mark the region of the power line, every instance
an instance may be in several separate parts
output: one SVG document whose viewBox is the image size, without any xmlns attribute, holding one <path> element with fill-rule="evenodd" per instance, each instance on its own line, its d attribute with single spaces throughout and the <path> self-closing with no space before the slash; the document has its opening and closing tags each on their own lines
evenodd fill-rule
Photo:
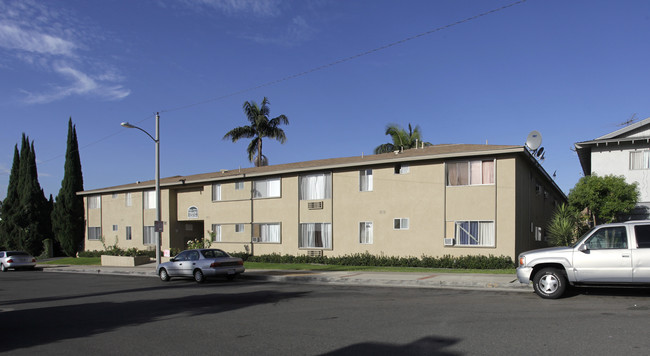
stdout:
<svg viewBox="0 0 650 356">
<path fill-rule="evenodd" d="M 251 91 L 266 87 L 297 78 L 347 62 L 384 50 L 400 45 L 413 40 L 445 30 L 458 25 L 463 24 L 526 2 L 528 0 L 521 0 L 460 20 L 434 29 L 427 31 L 393 42 L 347 57 L 297 73 L 251 87 L 220 96 L 193 103 L 165 109 L 160 111 L 161 113 L 177 111 L 217 101 Z M 79 150 L 92 146 L 124 132 L 123 129 L 80 147 Z M 40 162 L 41 163 L 47 163 L 65 156 L 65 153 Z M 154 117 L 154 113 L 135 123 L 141 123 Z M 0 174 L 9 174 L 7 172 Z"/>
<path fill-rule="evenodd" d="M 461 20 L 424 32 L 363 52 L 347 57 L 298 73 L 251 87 L 217 97 L 190 104 L 189 104 L 163 110 L 159 112 L 169 112 L 186 109 L 192 107 L 209 103 L 247 92 L 277 84 L 286 81 L 307 75 L 340 64 L 365 56 L 420 38 L 467 22 L 475 20 L 480 18 L 509 8 L 523 3 L 528 0 L 520 0 Z"/>
</svg>

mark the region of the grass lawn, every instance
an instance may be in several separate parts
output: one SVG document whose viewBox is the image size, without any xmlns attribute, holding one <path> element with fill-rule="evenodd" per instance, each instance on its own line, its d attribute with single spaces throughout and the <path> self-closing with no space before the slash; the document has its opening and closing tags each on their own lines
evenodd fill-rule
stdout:
<svg viewBox="0 0 650 356">
<path fill-rule="evenodd" d="M 313 264 L 294 264 L 272 263 L 250 262 L 245 262 L 245 267 L 250 270 L 261 269 L 288 270 L 306 270 L 329 271 L 360 271 L 383 272 L 414 272 L 437 273 L 474 273 L 497 274 L 512 274 L 516 273 L 515 269 L 484 270 L 476 269 L 453 269 L 431 268 L 399 267 L 350 266 L 331 265 Z M 50 261 L 38 262 L 42 264 L 67 265 L 101 265 L 101 257 L 85 257 L 73 258 L 67 257 Z"/>
<path fill-rule="evenodd" d="M 65 265 L 101 265 L 101 257 L 79 257 L 77 258 L 67 257 L 64 258 L 56 259 L 57 260 L 45 261 L 43 262 L 39 261 L 36 263 L 41 264 Z"/>
</svg>

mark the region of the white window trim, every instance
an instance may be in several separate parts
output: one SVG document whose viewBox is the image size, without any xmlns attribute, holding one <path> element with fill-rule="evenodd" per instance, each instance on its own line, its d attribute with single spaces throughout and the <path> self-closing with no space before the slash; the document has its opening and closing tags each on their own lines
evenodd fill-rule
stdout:
<svg viewBox="0 0 650 356">
<path fill-rule="evenodd" d="M 456 246 L 462 247 L 479 248 L 486 248 L 496 247 L 496 236 L 495 225 L 494 221 L 486 220 L 459 220 L 455 222 L 454 232 L 455 242 Z M 484 237 L 480 236 L 477 238 L 481 239 L 487 239 L 489 243 L 477 244 L 462 243 L 461 236 L 458 235 L 462 228 L 461 225 L 463 223 L 479 223 L 478 232 L 481 233 L 481 224 L 490 224 L 490 231 L 482 230 L 488 232 L 491 236 Z M 474 238 L 475 240 L 476 237 L 471 236 L 469 231 L 463 230 L 469 235 L 470 235 L 470 239 Z M 485 226 L 484 229 L 488 229 Z"/>
<path fill-rule="evenodd" d="M 369 192 L 373 191 L 374 187 L 373 170 L 371 169 L 364 169 L 359 171 L 359 191 L 362 192 Z"/>
<path fill-rule="evenodd" d="M 212 184 L 212 196 L 211 198 L 213 202 L 220 201 L 222 201 L 221 188 L 221 184 L 215 183 L 216 184 Z"/>
<path fill-rule="evenodd" d="M 409 230 L 410 226 L 410 223 L 409 218 L 394 218 L 393 221 L 393 229 L 396 230 Z M 396 224 L 399 220 L 399 227 L 396 227 Z"/>
<path fill-rule="evenodd" d="M 374 243 L 373 239 L 374 235 L 373 228 L 373 222 L 371 221 L 363 221 L 359 223 L 359 243 L 365 245 L 370 245 Z"/>
</svg>

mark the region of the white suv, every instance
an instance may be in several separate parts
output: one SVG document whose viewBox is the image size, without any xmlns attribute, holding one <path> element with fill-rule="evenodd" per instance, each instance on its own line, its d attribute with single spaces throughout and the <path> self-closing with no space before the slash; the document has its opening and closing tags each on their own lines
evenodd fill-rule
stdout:
<svg viewBox="0 0 650 356">
<path fill-rule="evenodd" d="M 535 292 L 541 297 L 551 299 L 559 298 L 566 291 L 567 284 L 574 285 L 650 285 L 650 220 L 599 225 L 595 227 L 579 239 L 577 243 L 569 247 L 557 247 L 528 251 L 520 254 L 517 275 L 519 282 L 527 284 L 532 281 Z"/>
</svg>

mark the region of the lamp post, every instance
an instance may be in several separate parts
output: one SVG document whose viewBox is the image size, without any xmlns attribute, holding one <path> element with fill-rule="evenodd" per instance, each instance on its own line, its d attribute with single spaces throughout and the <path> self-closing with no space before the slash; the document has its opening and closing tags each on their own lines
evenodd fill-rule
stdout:
<svg viewBox="0 0 650 356">
<path fill-rule="evenodd" d="M 155 143 L 155 184 L 156 206 L 156 220 L 154 224 L 155 233 L 156 257 L 156 263 L 158 266 L 161 262 L 160 249 L 162 227 L 161 220 L 160 182 L 160 154 L 159 117 L 159 113 L 156 113 L 155 128 L 155 138 L 145 130 L 127 122 L 122 122 L 121 126 L 128 128 L 135 128 L 147 134 Z"/>
</svg>

